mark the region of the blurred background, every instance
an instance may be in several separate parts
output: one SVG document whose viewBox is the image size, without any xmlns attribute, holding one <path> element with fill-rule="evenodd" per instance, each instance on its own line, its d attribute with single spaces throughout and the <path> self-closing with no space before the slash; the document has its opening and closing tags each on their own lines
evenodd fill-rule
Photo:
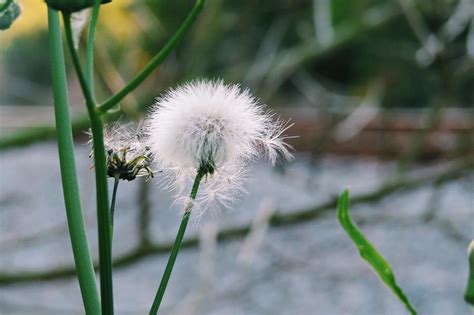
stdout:
<svg viewBox="0 0 474 315">
<path fill-rule="evenodd" d="M 170 87 L 195 78 L 220 78 L 243 85 L 282 117 L 295 123 L 287 134 L 300 136 L 290 140 L 295 149 L 295 161 L 273 169 L 264 163 L 255 166 L 247 191 L 235 208 L 207 214 L 191 226 L 164 299 L 165 314 L 406 314 L 405 310 L 370 270 L 336 221 L 335 198 L 348 186 L 352 196 L 352 213 L 355 221 L 392 265 L 400 285 L 422 315 L 469 314 L 469 308 L 462 298 L 468 275 L 466 249 L 474 234 L 474 2 L 470 0 L 357 0 L 310 0 L 238 1 L 208 0 L 202 14 L 176 50 L 140 87 L 123 100 L 109 120 L 140 121 L 155 98 Z M 46 6 L 38 0 L 17 0 L 23 12 L 9 30 L 0 33 L 0 245 L 0 314 L 82 314 L 82 304 L 74 270 L 64 211 L 55 136 L 48 45 Z M 158 186 L 159 174 L 155 180 L 123 183 L 119 186 L 114 253 L 116 264 L 114 274 L 117 314 L 144 314 L 149 310 L 180 219 L 169 193 Z M 102 100 L 121 89 L 163 46 L 193 7 L 193 1 L 116 0 L 101 7 L 95 54 L 97 99 Z M 88 121 L 79 85 L 68 58 L 69 89 L 81 193 L 93 256 L 97 258 L 97 243 L 93 176 L 85 137 Z"/>
</svg>

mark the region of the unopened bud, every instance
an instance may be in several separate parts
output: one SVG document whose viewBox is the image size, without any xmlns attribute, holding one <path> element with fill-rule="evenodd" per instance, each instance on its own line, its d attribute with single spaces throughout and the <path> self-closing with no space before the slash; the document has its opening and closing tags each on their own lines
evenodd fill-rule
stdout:
<svg viewBox="0 0 474 315">
<path fill-rule="evenodd" d="M 79 11 L 88 7 L 93 7 L 96 1 L 94 0 L 45 0 L 45 1 L 50 8 L 67 13 L 71 13 Z M 103 4 L 113 1 L 111 0 L 101 0 L 101 3 Z"/>
<path fill-rule="evenodd" d="M 0 30 L 5 30 L 9 28 L 17 17 L 20 15 L 21 10 L 19 6 L 15 1 L 9 0 L 0 0 Z"/>
</svg>

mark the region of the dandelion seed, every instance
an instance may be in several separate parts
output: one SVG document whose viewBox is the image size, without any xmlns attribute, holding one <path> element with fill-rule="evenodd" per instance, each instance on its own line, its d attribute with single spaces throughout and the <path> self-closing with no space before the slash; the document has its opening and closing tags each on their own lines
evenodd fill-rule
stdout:
<svg viewBox="0 0 474 315">
<path fill-rule="evenodd" d="M 168 91 L 165 95 L 157 99 L 146 124 L 147 136 L 154 158 L 166 179 L 166 186 L 175 191 L 177 200 L 187 200 L 186 195 L 189 191 L 197 169 L 207 174 L 200 187 L 200 192 L 195 204 L 211 207 L 216 204 L 231 206 L 236 196 L 244 191 L 242 183 L 250 162 L 262 157 L 267 157 L 273 164 L 291 159 L 290 146 L 283 141 L 288 137 L 282 135 L 291 125 L 277 119 L 246 90 L 241 89 L 238 85 L 226 85 L 221 81 L 198 80 Z"/>
</svg>

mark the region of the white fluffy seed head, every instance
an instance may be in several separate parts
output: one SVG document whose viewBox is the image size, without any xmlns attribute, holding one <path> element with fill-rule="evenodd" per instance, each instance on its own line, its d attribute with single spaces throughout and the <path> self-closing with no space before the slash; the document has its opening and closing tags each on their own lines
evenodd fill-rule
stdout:
<svg viewBox="0 0 474 315">
<path fill-rule="evenodd" d="M 229 204 L 229 195 L 236 191 L 240 191 L 240 178 L 250 161 L 266 155 L 272 163 L 291 159 L 290 147 L 284 142 L 283 132 L 289 127 L 274 117 L 246 90 L 242 90 L 238 85 L 227 85 L 220 81 L 198 80 L 170 90 L 157 100 L 152 109 L 146 127 L 148 140 L 155 160 L 160 168 L 169 179 L 170 186 L 181 193 L 196 174 L 197 169 L 213 167 L 200 189 L 201 199 L 207 195 L 209 199 L 221 199 L 223 204 Z"/>
</svg>

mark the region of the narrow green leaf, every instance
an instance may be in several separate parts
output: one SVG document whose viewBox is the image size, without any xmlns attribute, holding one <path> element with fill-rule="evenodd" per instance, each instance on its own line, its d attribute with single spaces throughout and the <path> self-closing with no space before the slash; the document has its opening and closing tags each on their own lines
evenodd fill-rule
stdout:
<svg viewBox="0 0 474 315">
<path fill-rule="evenodd" d="M 474 306 L 474 239 L 470 244 L 468 251 L 469 273 L 468 281 L 464 296 L 465 301 L 470 304 Z"/>
<path fill-rule="evenodd" d="M 370 264 L 384 284 L 388 286 L 396 297 L 403 303 L 412 315 L 416 315 L 417 313 L 415 309 L 411 305 L 406 296 L 396 282 L 394 274 L 389 264 L 352 222 L 349 213 L 349 191 L 345 190 L 338 200 L 338 218 L 340 223 L 359 250 L 360 255 Z"/>
</svg>

